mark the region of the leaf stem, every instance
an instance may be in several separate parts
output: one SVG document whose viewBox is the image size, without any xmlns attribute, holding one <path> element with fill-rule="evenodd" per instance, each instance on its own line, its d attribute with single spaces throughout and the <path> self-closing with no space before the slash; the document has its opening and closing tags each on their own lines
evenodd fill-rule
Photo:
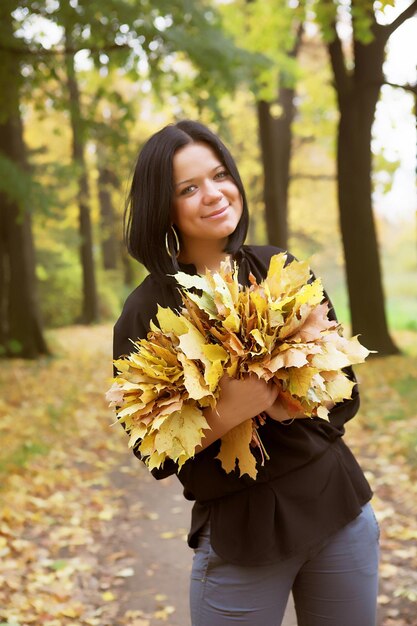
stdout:
<svg viewBox="0 0 417 626">
<path fill-rule="evenodd" d="M 253 439 L 255 440 L 256 444 L 260 450 L 262 460 L 261 464 L 263 467 L 265 463 L 265 459 L 270 461 L 270 458 L 264 446 L 257 430 L 255 426 L 253 429 Z"/>
</svg>

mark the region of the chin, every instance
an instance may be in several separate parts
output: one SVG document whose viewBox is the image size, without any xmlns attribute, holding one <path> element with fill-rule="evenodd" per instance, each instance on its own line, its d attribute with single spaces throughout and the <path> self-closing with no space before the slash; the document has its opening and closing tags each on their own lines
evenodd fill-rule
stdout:
<svg viewBox="0 0 417 626">
<path fill-rule="evenodd" d="M 227 224 L 224 224 L 221 228 L 219 227 L 216 234 L 219 238 L 223 238 L 228 237 L 235 231 L 238 225 L 238 221 L 236 222 L 231 223 Z"/>
</svg>

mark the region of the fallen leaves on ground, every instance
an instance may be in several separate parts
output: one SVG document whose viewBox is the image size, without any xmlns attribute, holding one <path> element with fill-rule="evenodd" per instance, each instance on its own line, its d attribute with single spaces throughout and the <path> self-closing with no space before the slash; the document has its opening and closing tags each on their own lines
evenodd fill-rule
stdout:
<svg viewBox="0 0 417 626">
<path fill-rule="evenodd" d="M 127 554 L 113 551 L 115 532 L 114 519 L 119 509 L 119 494 L 111 483 L 109 473 L 118 459 L 117 452 L 123 445 L 110 429 L 111 416 L 103 400 L 103 389 L 111 375 L 111 331 L 109 327 L 77 328 L 54 332 L 58 357 L 51 359 L 43 359 L 35 363 L 16 360 L 1 363 L 0 371 L 3 402 L 0 409 L 3 446 L 0 453 L 3 468 L 0 525 L 0 620 L 6 624 L 59 626 L 80 624 L 94 626 L 114 625 L 119 608 L 118 591 L 126 578 L 132 575 L 135 565 Z M 90 364 L 92 352 L 97 360 Z"/>
<path fill-rule="evenodd" d="M 66 328 L 52 333 L 57 354 L 55 358 L 29 362 L 16 360 L 0 362 L 0 421 L 2 482 L 0 524 L 0 623 L 17 626 L 123 626 L 155 626 L 176 623 L 176 599 L 155 592 L 151 611 L 126 610 L 119 604 L 138 567 L 146 569 L 157 587 L 158 568 L 148 563 L 134 562 L 128 549 L 129 529 L 137 527 L 139 518 L 148 524 L 158 524 L 159 515 L 154 504 L 139 501 L 143 486 L 138 482 L 138 500 L 125 514 L 126 496 L 121 483 L 116 489 L 110 474 L 116 467 L 121 474 L 131 471 L 120 466 L 120 458 L 126 458 L 126 439 L 120 427 L 118 432 L 110 428 L 112 417 L 102 396 L 111 376 L 111 328 L 107 326 Z M 380 596 L 381 626 L 410 626 L 414 623 L 417 605 L 417 533 L 415 525 L 417 514 L 417 355 L 406 355 L 375 359 L 358 369 L 362 390 L 362 406 L 359 416 L 348 424 L 346 437 L 366 471 L 375 492 L 374 505 L 380 523 L 382 551 Z M 154 535 L 165 547 L 186 530 L 177 528 L 172 522 L 172 536 Z M 416 343 L 416 333 L 398 335 L 398 343 L 412 347 Z M 155 483 L 154 489 L 163 489 L 163 484 Z"/>
<path fill-rule="evenodd" d="M 403 333 L 399 335 L 398 343 L 404 346 L 408 353 L 401 355 L 374 359 L 358 370 L 362 401 L 359 416 L 347 426 L 347 440 L 359 458 L 375 493 L 373 504 L 381 530 L 380 594 L 379 599 L 382 626 L 403 626 L 414 625 L 417 608 L 417 533 L 415 522 L 417 515 L 417 371 L 416 333 Z"/>
</svg>

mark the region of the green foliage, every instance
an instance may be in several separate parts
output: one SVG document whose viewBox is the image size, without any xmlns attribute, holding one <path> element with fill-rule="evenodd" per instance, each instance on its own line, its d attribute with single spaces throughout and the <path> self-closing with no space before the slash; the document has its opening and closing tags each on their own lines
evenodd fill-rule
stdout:
<svg viewBox="0 0 417 626">
<path fill-rule="evenodd" d="M 38 277 L 38 290 L 43 321 L 46 326 L 51 328 L 75 324 L 80 315 L 82 303 L 81 284 L 81 268 L 74 255 L 68 252 L 62 255 L 58 253 L 42 249 L 38 254 L 40 261 L 37 269 Z"/>
<path fill-rule="evenodd" d="M 257 95 L 276 98 L 278 72 L 297 82 L 298 116 L 295 125 L 293 173 L 331 174 L 335 124 L 337 120 L 335 101 L 323 53 L 307 45 L 301 56 L 301 70 L 287 54 L 294 42 L 295 26 L 302 19 L 304 7 L 290 8 L 284 0 L 236 0 L 226 3 L 163 1 L 135 3 L 128 0 L 79 1 L 69 3 L 26 0 L 14 14 L 15 27 L 22 28 L 18 38 L 9 39 L 9 43 L 30 49 L 31 53 L 21 57 L 21 66 L 28 87 L 21 92 L 27 104 L 23 107 L 29 144 L 36 149 L 30 153 L 30 172 L 23 170 L 15 163 L 0 156 L 0 187 L 33 211 L 39 260 L 38 269 L 40 296 L 44 319 L 48 326 L 60 326 L 77 322 L 81 304 L 81 277 L 77 249 L 79 241 L 75 203 L 75 180 L 78 172 L 71 162 L 63 55 L 42 53 L 41 39 L 23 28 L 35 12 L 58 25 L 70 27 L 73 48 L 91 49 L 86 64 L 78 67 L 77 75 L 82 93 L 82 113 L 89 140 L 88 163 L 90 179 L 94 183 L 98 158 L 110 166 L 121 186 L 113 193 L 120 223 L 127 178 L 136 153 L 145 138 L 162 125 L 178 117 L 198 117 L 218 129 L 238 159 L 250 200 L 250 206 L 255 219 L 250 235 L 254 244 L 264 241 L 262 182 L 254 109 L 255 97 L 242 87 L 231 95 L 226 93 L 244 78 Z M 334 202 L 334 189 L 326 182 L 314 182 L 294 179 L 291 184 L 291 209 L 292 249 L 302 258 L 313 256 L 312 264 L 320 273 L 335 264 L 335 271 L 326 282 L 343 320 L 348 318 L 347 303 Z M 129 289 L 124 286 L 120 272 L 98 275 L 101 314 L 106 319 L 114 319 Z M 395 326 L 412 328 L 414 324 L 409 312 L 411 304 L 388 290 L 389 316 Z M 317 18 L 330 26 L 341 10 L 342 3 L 316 1 Z M 356 2 L 353 13 L 356 28 L 365 28 L 368 2 Z M 93 198 L 93 219 L 96 230 L 99 223 L 97 205 Z M 378 162 L 385 171 L 395 166 L 378 157 Z M 39 131 L 39 113 L 35 105 L 46 114 Z M 212 124 L 217 114 L 224 119 Z M 55 46 L 62 49 L 64 39 Z"/>
<path fill-rule="evenodd" d="M 332 78 L 325 47 L 318 37 L 304 37 L 303 43 L 298 56 L 300 67 L 297 85 L 297 115 L 293 124 L 295 161 L 292 165 L 292 172 L 297 173 L 306 173 L 306 166 L 308 162 L 308 173 L 323 174 L 328 174 L 334 170 L 335 145 L 338 115 L 335 91 L 332 85 Z M 308 151 L 323 150 L 323 156 L 310 158 Z"/>
<path fill-rule="evenodd" d="M 293 85 L 299 74 L 298 64 L 289 54 L 293 47 L 298 25 L 304 20 L 304 6 L 301 2 L 296 8 L 290 6 L 283 0 L 254 0 L 250 3 L 245 0 L 235 0 L 220 6 L 224 19 L 224 26 L 239 45 L 243 45 L 246 50 L 251 53 L 264 56 L 268 62 L 256 68 L 249 85 L 259 99 L 274 101 L 277 96 L 279 77 L 285 78 L 286 86 Z"/>
<path fill-rule="evenodd" d="M 266 65 L 266 59 L 260 54 L 252 54 L 248 51 L 234 45 L 229 35 L 221 27 L 220 21 L 214 10 L 204 11 L 204 3 L 192 3 L 193 10 L 183 19 L 178 21 L 164 31 L 165 43 L 171 54 L 180 49 L 198 70 L 195 75 L 193 81 L 198 93 L 204 90 L 207 99 L 214 94 L 220 95 L 224 90 L 233 90 L 245 76 L 249 78 L 248 70 L 258 70 L 262 65 Z M 175 61 L 172 66 L 175 72 Z"/>
<path fill-rule="evenodd" d="M 37 269 L 38 279 L 38 289 L 42 315 L 44 323 L 48 328 L 54 328 L 76 324 L 80 316 L 82 304 L 82 279 L 80 265 L 74 253 L 69 252 L 62 255 L 44 249 L 39 255 L 46 265 L 38 265 Z M 119 314 L 124 292 L 119 271 L 115 272 L 100 270 L 97 275 L 98 283 L 99 317 L 103 320 L 115 320 Z"/>
<path fill-rule="evenodd" d="M 363 2 L 356 5 L 352 4 L 351 9 L 352 21 L 354 32 L 354 36 L 355 40 L 365 45 L 369 44 L 373 41 L 374 37 L 372 30 L 373 25 L 375 22 L 375 17 L 373 11 L 373 2 Z"/>
<path fill-rule="evenodd" d="M 335 26 L 337 19 L 338 7 L 338 3 L 336 0 L 335 2 L 327 0 L 315 0 L 312 5 L 316 19 L 321 28 L 323 39 L 326 43 L 333 41 L 335 34 Z"/>
<path fill-rule="evenodd" d="M 184 78 L 184 60 L 190 67 L 195 97 L 204 101 L 215 101 L 220 92 L 234 87 L 242 76 L 265 62 L 264 56 L 250 54 L 236 46 L 223 30 L 215 6 L 203 0 L 196 2 L 180 0 L 135 3 L 128 0 L 78 0 L 71 3 L 65 2 L 47 3 L 27 2 L 27 11 L 33 11 L 61 29 L 61 40 L 56 48 L 68 47 L 73 55 L 78 50 L 84 50 L 86 58 L 85 63 L 96 68 L 104 78 L 116 68 L 134 81 L 150 79 L 155 94 L 161 96 L 164 89 L 173 87 Z M 31 72 L 43 75 L 43 92 L 51 80 L 62 81 L 62 58 L 61 54 L 42 55 L 41 38 L 34 37 L 28 44 L 42 59 L 41 63 L 31 65 Z M 96 103 L 103 97 L 116 99 L 121 96 L 111 88 L 107 79 L 96 92 Z M 55 94 L 50 89 L 49 94 L 55 106 L 67 106 L 66 90 L 59 89 Z M 20 12 L 16 17 L 22 24 L 27 18 L 27 13 Z M 83 120 L 91 119 L 91 111 L 84 110 Z"/>
<path fill-rule="evenodd" d="M 99 307 L 100 320 L 115 321 L 120 314 L 122 304 L 123 304 L 125 292 L 121 276 L 119 271 L 108 270 L 106 271 L 102 270 L 98 272 L 98 285 Z"/>
<path fill-rule="evenodd" d="M 9 200 L 17 203 L 21 211 L 27 209 L 32 212 L 35 210 L 46 211 L 53 200 L 53 192 L 38 182 L 28 170 L 9 158 L 4 154 L 0 152 L 0 192 L 5 193 Z"/>
<path fill-rule="evenodd" d="M 342 0 L 313 0 L 311 7 L 315 15 L 316 20 L 322 30 L 323 40 L 327 43 L 332 42 L 335 38 L 337 33 L 336 26 L 339 21 L 343 21 L 345 25 L 350 20 L 353 32 L 353 39 L 357 42 L 364 45 L 370 44 L 374 39 L 374 31 L 377 20 L 378 13 L 383 13 L 386 7 L 395 5 L 395 0 L 381 0 L 376 3 L 372 0 L 353 0 L 348 3 Z"/>
<path fill-rule="evenodd" d="M 400 165 L 400 159 L 398 158 L 394 160 L 386 158 L 384 151 L 380 150 L 377 154 L 374 150 L 373 157 L 373 166 L 372 179 L 373 187 L 378 189 L 378 191 L 386 194 L 391 190 L 395 173 Z"/>
</svg>

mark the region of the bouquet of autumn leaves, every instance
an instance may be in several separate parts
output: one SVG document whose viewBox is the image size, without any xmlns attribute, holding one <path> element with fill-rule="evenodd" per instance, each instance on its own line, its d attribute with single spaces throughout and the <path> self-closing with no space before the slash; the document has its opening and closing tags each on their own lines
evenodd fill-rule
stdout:
<svg viewBox="0 0 417 626">
<path fill-rule="evenodd" d="M 341 324 L 328 318 L 329 306 L 324 297 L 321 279 L 312 280 L 308 263 L 295 260 L 287 264 L 287 254 L 281 253 L 272 257 L 266 278 L 259 285 L 251 274 L 248 288 L 238 284 L 238 268 L 225 260 L 218 271 L 206 271 L 205 276 L 194 276 L 180 272 L 174 276 L 182 289 L 183 307 L 179 315 L 170 309 L 158 307 L 157 316 L 159 327 L 152 323 L 147 338 L 133 341 L 134 350 L 129 355 L 114 362 L 118 372 L 107 395 L 110 405 L 116 407 L 118 420 L 124 423 L 130 435 L 129 446 L 137 446 L 149 469 L 160 467 L 168 456 L 180 466 L 194 454 L 203 437 L 203 431 L 210 428 L 202 412 L 207 406 L 215 407 L 219 392 L 219 382 L 222 376 L 239 377 L 252 373 L 267 381 L 272 381 L 279 386 L 279 399 L 290 415 L 303 414 L 307 417 L 327 418 L 329 405 L 350 398 L 354 384 L 341 369 L 363 361 L 370 352 L 361 345 L 356 337 L 349 339 L 343 337 Z M 218 458 L 227 473 L 239 467 L 240 473 L 256 477 L 256 459 L 252 452 L 254 444 L 264 450 L 257 431 L 259 422 L 254 418 L 241 424 L 222 437 Z"/>
</svg>

